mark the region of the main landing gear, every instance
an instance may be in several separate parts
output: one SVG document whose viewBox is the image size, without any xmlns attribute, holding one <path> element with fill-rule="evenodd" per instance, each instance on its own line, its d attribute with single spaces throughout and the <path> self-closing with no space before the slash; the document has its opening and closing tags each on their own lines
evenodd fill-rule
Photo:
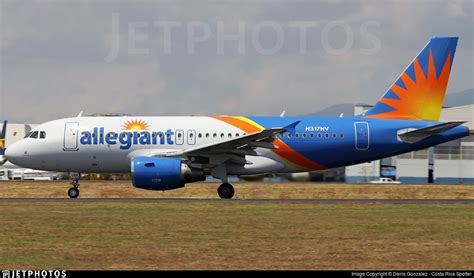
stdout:
<svg viewBox="0 0 474 278">
<path fill-rule="evenodd" d="M 231 199 L 234 195 L 235 191 L 233 186 L 231 184 L 227 183 L 222 183 L 218 188 L 218 194 L 220 198 L 225 199 Z"/>
<path fill-rule="evenodd" d="M 220 179 L 223 183 L 218 187 L 217 191 L 220 198 L 225 199 L 231 199 L 234 195 L 235 191 L 233 186 L 229 183 L 228 182 L 228 178 L 226 165 L 222 163 L 218 166 L 211 169 L 211 175 L 216 178 Z"/>
<path fill-rule="evenodd" d="M 79 188 L 80 173 L 74 173 L 73 175 L 73 179 L 71 183 L 72 187 L 68 190 L 68 196 L 71 198 L 76 198 L 79 196 L 80 192 L 78 186 Z"/>
</svg>

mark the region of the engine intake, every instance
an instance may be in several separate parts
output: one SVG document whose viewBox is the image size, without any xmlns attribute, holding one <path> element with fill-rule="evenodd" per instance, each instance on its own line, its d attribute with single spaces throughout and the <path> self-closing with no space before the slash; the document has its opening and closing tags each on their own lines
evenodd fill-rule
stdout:
<svg viewBox="0 0 474 278">
<path fill-rule="evenodd" d="M 132 158 L 131 167 L 133 185 L 138 188 L 153 190 L 169 190 L 183 187 L 187 183 L 206 180 L 202 170 L 189 167 L 187 164 L 183 163 L 180 159 L 174 158 L 141 157 L 140 157 Z"/>
</svg>

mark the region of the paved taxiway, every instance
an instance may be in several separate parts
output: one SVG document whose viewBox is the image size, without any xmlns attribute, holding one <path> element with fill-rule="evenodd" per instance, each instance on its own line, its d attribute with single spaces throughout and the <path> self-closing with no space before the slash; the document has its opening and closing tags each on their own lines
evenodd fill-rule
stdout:
<svg viewBox="0 0 474 278">
<path fill-rule="evenodd" d="M 113 203 L 121 202 L 130 203 L 153 203 L 176 202 L 273 202 L 296 203 L 319 203 L 323 204 L 352 203 L 357 203 L 366 204 L 371 203 L 394 204 L 415 204 L 419 205 L 428 204 L 474 204 L 474 199 L 238 199 L 226 200 L 216 199 L 194 198 L 80 198 L 76 199 L 62 198 L 0 198 L 0 203 L 41 203 L 45 202 L 53 203 L 68 202 L 73 203 L 77 202 L 82 203 L 98 203 L 102 202 Z"/>
</svg>

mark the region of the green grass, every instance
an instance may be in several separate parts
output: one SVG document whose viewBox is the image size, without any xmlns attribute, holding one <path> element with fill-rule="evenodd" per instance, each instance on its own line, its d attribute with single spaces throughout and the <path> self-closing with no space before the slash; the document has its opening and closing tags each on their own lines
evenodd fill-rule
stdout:
<svg viewBox="0 0 474 278">
<path fill-rule="evenodd" d="M 46 269 L 263 269 L 474 269 L 474 205 L 417 205 L 285 203 L 276 201 L 263 203 L 249 202 L 200 202 L 120 203 L 0 203 L 0 268 L 5 269 L 39 268 Z"/>
</svg>

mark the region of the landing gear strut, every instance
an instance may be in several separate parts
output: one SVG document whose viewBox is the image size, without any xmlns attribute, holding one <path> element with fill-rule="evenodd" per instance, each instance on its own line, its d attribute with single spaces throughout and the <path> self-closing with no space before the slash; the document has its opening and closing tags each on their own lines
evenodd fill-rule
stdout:
<svg viewBox="0 0 474 278">
<path fill-rule="evenodd" d="M 218 195 L 223 199 L 231 199 L 234 195 L 235 191 L 233 186 L 231 184 L 227 183 L 224 183 L 220 185 L 217 191 L 218 191 Z"/>
<path fill-rule="evenodd" d="M 79 196 L 80 192 L 78 186 L 79 188 L 80 173 L 74 173 L 73 175 L 73 179 L 71 183 L 72 186 L 73 187 L 68 190 L 68 196 L 71 198 L 76 198 Z"/>
</svg>

